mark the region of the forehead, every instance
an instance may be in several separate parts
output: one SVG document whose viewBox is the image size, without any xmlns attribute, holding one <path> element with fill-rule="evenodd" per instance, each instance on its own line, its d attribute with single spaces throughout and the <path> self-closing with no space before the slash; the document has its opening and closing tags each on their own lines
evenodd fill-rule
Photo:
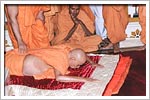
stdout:
<svg viewBox="0 0 150 100">
<path fill-rule="evenodd" d="M 79 5 L 71 5 L 70 8 L 73 9 L 79 9 L 80 8 Z"/>
</svg>

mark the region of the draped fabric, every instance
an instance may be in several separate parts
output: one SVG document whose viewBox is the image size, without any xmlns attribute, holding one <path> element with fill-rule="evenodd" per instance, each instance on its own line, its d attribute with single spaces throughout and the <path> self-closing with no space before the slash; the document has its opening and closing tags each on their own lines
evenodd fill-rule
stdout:
<svg viewBox="0 0 150 100">
<path fill-rule="evenodd" d="M 58 29 L 57 28 L 57 22 L 58 24 L 57 20 L 58 14 L 61 10 L 61 6 L 59 5 L 51 4 L 53 5 L 50 5 L 51 10 L 46 12 L 44 12 L 45 20 L 45 25 L 48 31 L 48 36 L 49 34 L 48 38 L 49 36 L 49 41 L 51 41 L 54 37 L 55 34 L 53 33 L 56 33 Z"/>
<path fill-rule="evenodd" d="M 80 89 L 83 84 L 85 83 L 83 82 L 59 82 L 54 79 L 45 79 L 37 80 L 33 78 L 35 77 L 31 76 L 21 76 L 11 75 L 10 77 L 10 81 L 5 84 L 10 85 L 23 85 L 35 88 L 42 89 L 46 89 L 53 90 L 60 89 L 69 88 L 76 89 Z M 71 75 L 83 77 L 90 77 L 90 75 L 91 75 L 95 68 L 94 68 L 90 65 L 91 64 L 87 62 L 79 68 L 73 69 L 69 67 L 70 74 L 69 72 L 68 75 Z M 98 62 L 101 57 L 99 56 L 89 56 L 91 60 L 92 60 L 96 63 L 98 63 Z"/>
<path fill-rule="evenodd" d="M 139 8 L 138 12 L 139 14 L 139 22 L 142 28 L 141 34 L 140 38 L 143 43 L 146 44 L 146 5 L 140 5 Z"/>
<path fill-rule="evenodd" d="M 47 64 L 50 66 L 52 66 L 59 71 L 63 76 L 66 73 L 69 66 L 68 55 L 69 51 L 70 51 L 73 49 L 69 46 L 65 45 L 56 45 L 58 46 L 53 46 L 48 48 L 36 49 L 32 49 L 28 50 L 28 52 L 24 54 L 20 55 L 18 52 L 18 49 L 11 50 L 7 52 L 6 51 L 5 58 L 5 67 L 9 69 L 9 73 L 10 75 L 14 75 L 23 76 L 23 72 L 22 74 L 24 60 L 26 56 L 31 54 L 32 55 L 36 56 L 40 58 Z M 50 67 L 51 68 L 47 68 L 49 69 L 40 74 L 36 74 L 35 73 L 34 78 L 38 79 L 49 78 L 55 78 L 54 69 Z M 29 65 L 28 67 L 30 67 Z"/>
<path fill-rule="evenodd" d="M 132 62 L 132 60 L 129 56 L 125 57 L 124 58 L 121 54 L 119 61 L 117 65 L 117 68 L 116 68 L 113 76 L 111 80 L 107 86 L 103 94 L 105 96 L 111 96 L 113 94 L 117 94 L 119 91 L 124 82 L 129 71 L 130 66 Z"/>
<path fill-rule="evenodd" d="M 75 30 L 73 34 L 65 43 L 66 44 L 73 46 L 73 48 L 76 48 L 77 46 L 82 49 L 86 52 L 89 52 L 98 50 L 98 46 L 99 44 L 102 40 L 100 36 L 96 35 L 86 36 L 84 30 L 83 30 L 81 25 L 79 25 L 76 30 Z M 74 24 L 70 16 L 68 6 L 64 6 L 62 11 L 58 14 L 58 22 L 57 27 L 58 25 L 58 30 L 56 34 L 55 35 L 54 39 L 51 41 L 52 45 L 54 45 L 61 44 L 62 40 L 66 37 L 73 26 Z M 86 26 L 90 32 L 94 34 L 94 21 L 93 21 L 88 17 L 90 16 L 87 16 L 86 12 L 84 12 L 83 8 L 85 8 L 87 7 L 83 7 L 80 11 L 80 12 L 78 16 L 79 19 L 82 20 L 82 21 Z"/>
<path fill-rule="evenodd" d="M 95 17 L 91 10 L 89 5 L 84 5 L 86 4 L 80 6 L 81 10 L 82 10 L 88 15 L 86 16 L 90 16 L 89 17 L 92 21 L 93 23 L 95 19 Z"/>
<path fill-rule="evenodd" d="M 17 19 L 19 27 L 20 33 L 21 36 L 23 40 L 29 49 L 30 48 L 34 49 L 37 48 L 44 48 L 49 47 L 49 43 L 48 32 L 45 26 L 40 19 L 36 19 L 36 17 L 39 12 L 39 11 L 43 10 L 44 11 L 49 11 L 50 9 L 48 5 L 36 5 L 38 6 L 34 5 L 18 5 L 18 14 Z M 10 22 L 12 20 L 10 20 L 6 6 L 5 7 L 5 13 L 7 18 L 8 24 L 8 30 L 10 38 L 12 42 L 14 48 L 18 48 L 18 46 L 17 41 L 15 36 Z"/>
<path fill-rule="evenodd" d="M 128 15 L 126 11 L 126 7 L 128 6 L 124 5 L 103 5 L 103 12 L 104 24 L 106 28 L 108 37 L 112 43 L 116 43 L 122 41 L 126 39 L 126 35 L 125 30 L 127 26 L 128 22 Z"/>
</svg>

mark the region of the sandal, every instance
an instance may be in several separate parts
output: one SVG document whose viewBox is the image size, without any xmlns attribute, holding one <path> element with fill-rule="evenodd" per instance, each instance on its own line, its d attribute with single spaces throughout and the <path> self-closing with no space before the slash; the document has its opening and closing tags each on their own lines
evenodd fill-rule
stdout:
<svg viewBox="0 0 150 100">
<path fill-rule="evenodd" d="M 119 43 L 113 44 L 110 42 L 107 46 L 99 48 L 99 53 L 106 54 L 119 54 L 120 52 Z"/>
<path fill-rule="evenodd" d="M 109 43 L 110 43 L 112 42 L 108 39 L 110 38 L 106 38 L 103 40 L 102 41 L 99 45 L 99 48 L 105 47 L 109 45 Z"/>
</svg>

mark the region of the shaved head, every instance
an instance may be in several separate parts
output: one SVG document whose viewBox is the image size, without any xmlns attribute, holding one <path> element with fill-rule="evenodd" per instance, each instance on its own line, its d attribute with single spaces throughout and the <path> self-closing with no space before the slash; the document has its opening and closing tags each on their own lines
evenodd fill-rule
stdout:
<svg viewBox="0 0 150 100">
<path fill-rule="evenodd" d="M 83 64 L 86 62 L 86 56 L 85 52 L 81 49 L 77 48 L 78 49 L 72 49 L 74 50 L 70 51 L 69 56 L 69 63 L 70 67 L 75 68 L 81 67 L 79 66 Z"/>
</svg>

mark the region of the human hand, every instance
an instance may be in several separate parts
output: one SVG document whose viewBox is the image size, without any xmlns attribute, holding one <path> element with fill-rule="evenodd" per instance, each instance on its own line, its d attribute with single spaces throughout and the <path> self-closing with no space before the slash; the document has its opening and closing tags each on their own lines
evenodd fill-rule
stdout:
<svg viewBox="0 0 150 100">
<path fill-rule="evenodd" d="M 94 67 L 96 67 L 103 68 L 104 66 L 100 64 L 98 64 L 93 62 L 91 65 Z"/>
<path fill-rule="evenodd" d="M 100 82 L 100 80 L 91 78 L 86 78 L 86 82 Z"/>
<path fill-rule="evenodd" d="M 18 50 L 19 54 L 23 54 L 27 52 L 27 46 L 26 45 L 23 41 L 19 41 L 18 44 Z"/>
</svg>

